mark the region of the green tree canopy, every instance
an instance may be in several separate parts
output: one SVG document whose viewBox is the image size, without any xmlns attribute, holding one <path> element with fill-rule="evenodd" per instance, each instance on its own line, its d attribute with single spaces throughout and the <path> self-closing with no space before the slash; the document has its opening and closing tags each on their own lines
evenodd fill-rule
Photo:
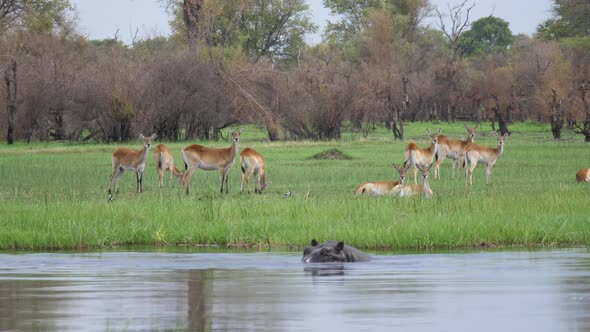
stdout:
<svg viewBox="0 0 590 332">
<path fill-rule="evenodd" d="M 537 31 L 537 37 L 544 40 L 556 40 L 565 38 L 590 36 L 590 1 L 572 0 L 554 0 L 555 3 L 553 8 L 554 18 L 549 19 L 538 26 Z"/>
<path fill-rule="evenodd" d="M 69 0 L 0 0 L 0 34 L 7 31 L 11 31 L 19 29 L 26 29 L 34 32 L 45 33 L 60 29 L 69 32 L 73 26 L 70 19 L 70 14 L 74 9 Z"/>
<path fill-rule="evenodd" d="M 324 6 L 330 9 L 332 14 L 338 15 L 339 20 L 335 22 L 329 22 L 326 28 L 326 37 L 337 42 L 345 44 L 349 44 L 355 41 L 359 34 L 366 29 L 368 22 L 368 18 L 371 11 L 384 11 L 390 14 L 391 17 L 399 21 L 399 16 L 403 16 L 407 22 L 404 32 L 405 35 L 413 33 L 417 28 L 420 22 L 432 8 L 428 0 L 324 0 Z"/>
<path fill-rule="evenodd" d="M 304 0 L 226 0 L 222 1 L 214 0 L 204 0 L 201 17 L 199 21 L 201 37 L 209 47 L 218 47 L 226 49 L 241 48 L 245 54 L 255 61 L 266 59 L 274 61 L 279 60 L 286 60 L 295 58 L 299 49 L 305 47 L 304 34 L 315 32 L 317 28 L 312 22 L 308 12 L 309 7 Z M 182 4 L 179 0 L 176 4 L 177 14 L 172 24 L 175 31 L 179 32 L 183 31 Z"/>
<path fill-rule="evenodd" d="M 470 30 L 465 32 L 460 38 L 459 43 L 460 47 L 464 49 L 466 55 L 482 54 L 500 52 L 506 50 L 512 43 L 514 39 L 511 31 L 508 26 L 508 22 L 498 17 L 489 16 L 478 20 L 473 23 Z"/>
</svg>

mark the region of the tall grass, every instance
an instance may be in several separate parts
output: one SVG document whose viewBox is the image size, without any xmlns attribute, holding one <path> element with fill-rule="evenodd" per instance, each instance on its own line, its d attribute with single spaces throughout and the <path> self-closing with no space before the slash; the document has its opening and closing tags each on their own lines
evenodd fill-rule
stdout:
<svg viewBox="0 0 590 332">
<path fill-rule="evenodd" d="M 166 178 L 165 187 L 160 190 L 151 154 L 144 175 L 144 193 L 135 193 L 135 176 L 128 171 L 121 177 L 121 192 L 108 203 L 106 192 L 111 166 L 110 155 L 116 146 L 100 145 L 21 144 L 0 147 L 0 249 L 59 249 L 151 244 L 186 245 L 205 244 L 251 246 L 303 246 L 313 238 L 320 240 L 335 239 L 366 249 L 453 248 L 485 245 L 554 246 L 589 244 L 590 229 L 588 201 L 590 185 L 575 183 L 575 171 L 590 167 L 590 147 L 572 135 L 561 141 L 552 141 L 548 127 L 532 124 L 519 124 L 511 127 L 514 134 L 507 139 L 504 153 L 495 165 L 491 185 L 485 185 L 485 168 L 479 164 L 474 173 L 474 186 L 466 187 L 462 171 L 452 181 L 450 177 L 450 160 L 442 164 L 442 180 L 429 179 L 436 197 L 429 200 L 418 198 L 404 199 L 385 197 L 354 197 L 352 191 L 362 181 L 395 179 L 397 175 L 390 164 L 403 162 L 403 149 L 411 139 L 423 147 L 428 144 L 425 128 L 437 129 L 433 124 L 412 124 L 406 127 L 406 141 L 395 143 L 384 129 L 377 130 L 364 139 L 353 134 L 339 142 L 263 142 L 259 133 L 251 134 L 258 139 L 249 139 L 248 130 L 242 136 L 240 150 L 247 146 L 257 149 L 266 158 L 268 178 L 272 182 L 263 195 L 239 194 L 240 172 L 237 161 L 229 175 L 229 195 L 219 195 L 218 172 L 197 170 L 191 178 L 191 194 L 187 196 L 176 182 Z M 337 148 L 353 158 L 349 160 L 315 160 L 308 157 L 331 148 Z M 440 125 L 449 137 L 458 138 L 463 132 L 463 125 Z M 494 135 L 481 131 L 476 138 L 478 144 L 496 146 Z M 177 164 L 181 164 L 179 151 L 189 143 L 168 143 Z M 205 142 L 209 146 L 229 146 L 229 143 Z M 140 141 L 125 146 L 140 148 Z M 293 193 L 287 199 L 282 196 L 287 190 Z"/>
</svg>

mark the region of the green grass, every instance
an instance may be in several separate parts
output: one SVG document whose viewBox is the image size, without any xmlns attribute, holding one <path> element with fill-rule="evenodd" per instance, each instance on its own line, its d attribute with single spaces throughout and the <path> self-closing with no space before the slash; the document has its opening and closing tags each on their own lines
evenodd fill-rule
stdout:
<svg viewBox="0 0 590 332">
<path fill-rule="evenodd" d="M 116 145 L 72 145 L 37 143 L 0 147 L 0 249 L 38 250 L 88 248 L 135 245 L 181 245 L 214 244 L 224 246 L 301 247 L 314 238 L 319 240 L 336 239 L 366 249 L 455 248 L 478 246 L 557 246 L 588 245 L 590 241 L 590 223 L 588 203 L 590 184 L 576 184 L 575 171 L 590 167 L 590 147 L 572 134 L 557 142 L 551 139 L 549 127 L 530 123 L 511 125 L 513 135 L 507 139 L 504 153 L 494 167 L 492 185 L 485 185 L 485 169 L 479 164 L 474 173 L 474 186 L 466 187 L 462 172 L 454 180 L 450 180 L 450 160 L 441 167 L 442 180 L 429 180 L 436 197 L 427 201 L 421 198 L 401 199 L 386 197 L 354 197 L 352 191 L 362 181 L 395 179 L 397 175 L 390 163 L 403 163 L 403 149 L 411 139 L 423 147 L 428 144 L 425 129 L 443 127 L 443 133 L 457 139 L 464 132 L 463 124 L 431 124 L 418 123 L 406 125 L 406 141 L 394 142 L 390 134 L 380 127 L 365 140 L 356 134 L 345 134 L 341 142 L 287 142 L 267 143 L 254 127 L 248 127 L 242 135 L 240 150 L 248 146 L 257 149 L 266 158 L 268 179 L 272 181 L 263 195 L 239 194 L 240 170 L 237 161 L 229 173 L 229 195 L 219 195 L 218 172 L 197 170 L 191 178 L 190 195 L 186 196 L 176 182 L 166 178 L 165 188 L 158 188 L 156 171 L 151 154 L 146 167 L 143 194 L 135 193 L 135 176 L 127 171 L 121 179 L 121 191 L 109 204 L 106 192 L 111 165 L 110 156 Z M 351 160 L 314 160 L 309 157 L 335 148 L 350 156 Z M 478 144 L 495 146 L 495 139 L 486 127 L 475 137 Z M 180 150 L 189 143 L 167 143 L 180 167 Z M 223 142 L 204 142 L 210 146 L 230 146 Z M 138 140 L 124 146 L 141 148 Z M 290 198 L 282 198 L 286 191 L 293 192 Z"/>
</svg>

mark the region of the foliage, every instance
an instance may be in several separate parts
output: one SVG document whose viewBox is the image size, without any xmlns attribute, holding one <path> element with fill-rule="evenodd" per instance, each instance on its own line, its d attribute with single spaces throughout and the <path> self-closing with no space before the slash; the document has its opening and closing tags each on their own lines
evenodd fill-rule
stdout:
<svg viewBox="0 0 590 332">
<path fill-rule="evenodd" d="M 278 0 L 221 1 L 205 0 L 203 6 L 203 18 L 200 23 L 200 30 L 204 31 L 206 43 L 208 48 L 240 49 L 255 62 L 263 60 L 293 62 L 300 50 L 305 48 L 304 35 L 315 31 L 316 27 L 306 12 L 309 8 L 303 0 L 286 1 Z M 185 29 L 182 17 L 182 4 L 177 3 L 172 25 L 177 32 L 184 33 Z"/>
<path fill-rule="evenodd" d="M 41 33 L 49 33 L 55 31 L 60 31 L 67 34 L 72 30 L 73 26 L 71 19 L 71 14 L 74 8 L 71 4 L 69 0 L 0 0 L 0 36 L 5 32 L 20 29 L 25 29 L 32 32 Z"/>
<path fill-rule="evenodd" d="M 143 133 L 155 132 L 168 140 L 221 139 L 225 128 L 240 123 L 255 123 L 266 130 L 268 140 L 339 140 L 350 128 L 360 135 L 369 136 L 380 126 L 385 126 L 395 139 L 406 139 L 404 127 L 416 121 L 470 121 L 502 124 L 503 131 L 521 121 L 553 121 L 557 108 L 568 132 L 588 122 L 586 90 L 590 69 L 588 37 L 576 36 L 550 41 L 520 35 L 512 38 L 504 20 L 492 16 L 470 23 L 468 0 L 449 7 L 449 14 L 436 11 L 441 21 L 441 30 L 423 26 L 420 20 L 434 8 L 426 0 L 329 0 L 324 2 L 338 17 L 319 45 L 305 45 L 303 37 L 314 28 L 309 20 L 308 8 L 304 1 L 254 0 L 240 1 L 186 0 L 195 6 L 195 44 L 187 43 L 187 29 L 182 14 L 185 1 L 165 0 L 174 16 L 175 35 L 134 41 L 127 46 L 118 39 L 90 40 L 75 34 L 74 25 L 61 28 L 55 22 L 67 22 L 70 13 L 67 1 L 38 1 L 26 3 L 40 5 L 2 22 L 10 28 L 2 31 L 0 62 L 0 118 L 7 119 L 14 114 L 14 126 L 0 127 L 0 136 L 27 141 L 123 141 Z M 6 84 L 8 61 L 17 65 L 15 84 Z M 18 86 L 17 94 L 11 99 L 6 86 Z M 445 27 L 442 18 L 447 16 L 455 21 Z M 555 21 L 574 15 L 565 11 Z M 572 18 L 582 28 L 585 24 Z"/>
<path fill-rule="evenodd" d="M 467 31 L 460 37 L 459 42 L 460 46 L 466 50 L 466 55 L 471 55 L 478 54 L 483 55 L 507 50 L 508 47 L 512 44 L 513 38 L 512 34 L 508 26 L 508 22 L 498 17 L 489 16 L 480 19 L 472 23 L 471 29 Z"/>
<path fill-rule="evenodd" d="M 537 37 L 544 40 L 558 40 L 563 38 L 582 37 L 590 35 L 590 22 L 587 17 L 590 17 L 590 3 L 586 1 L 570 0 L 555 0 L 555 4 L 553 8 L 554 18 L 549 19 L 537 27 Z"/>
</svg>

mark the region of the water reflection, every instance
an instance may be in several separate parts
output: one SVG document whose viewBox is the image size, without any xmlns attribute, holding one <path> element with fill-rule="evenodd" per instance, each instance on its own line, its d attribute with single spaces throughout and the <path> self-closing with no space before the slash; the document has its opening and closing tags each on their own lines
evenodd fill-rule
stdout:
<svg viewBox="0 0 590 332">
<path fill-rule="evenodd" d="M 563 314 L 571 323 L 574 330 L 581 331 L 590 331 L 590 315 L 586 314 L 590 312 L 590 274 L 587 272 L 590 271 L 590 257 L 582 257 L 574 261 L 570 260 L 564 260 L 557 257 L 555 258 L 560 261 L 559 268 L 571 272 L 564 275 L 561 281 L 561 292 L 562 296 L 561 301 L 565 304 L 563 308 Z"/>
<path fill-rule="evenodd" d="M 0 330 L 87 331 L 185 330 L 196 331 L 221 330 L 316 330 L 325 329 L 345 331 L 371 330 L 438 331 L 459 331 L 476 329 L 480 331 L 517 330 L 553 331 L 558 330 L 590 330 L 590 254 L 586 249 L 533 251 L 387 255 L 375 253 L 371 262 L 336 264 L 301 264 L 300 253 L 206 253 L 108 252 L 73 254 L 0 254 Z"/>
<path fill-rule="evenodd" d="M 344 276 L 344 264 L 335 263 L 329 264 L 315 264 L 307 264 L 304 268 L 305 272 L 313 277 L 338 276 Z"/>
</svg>

